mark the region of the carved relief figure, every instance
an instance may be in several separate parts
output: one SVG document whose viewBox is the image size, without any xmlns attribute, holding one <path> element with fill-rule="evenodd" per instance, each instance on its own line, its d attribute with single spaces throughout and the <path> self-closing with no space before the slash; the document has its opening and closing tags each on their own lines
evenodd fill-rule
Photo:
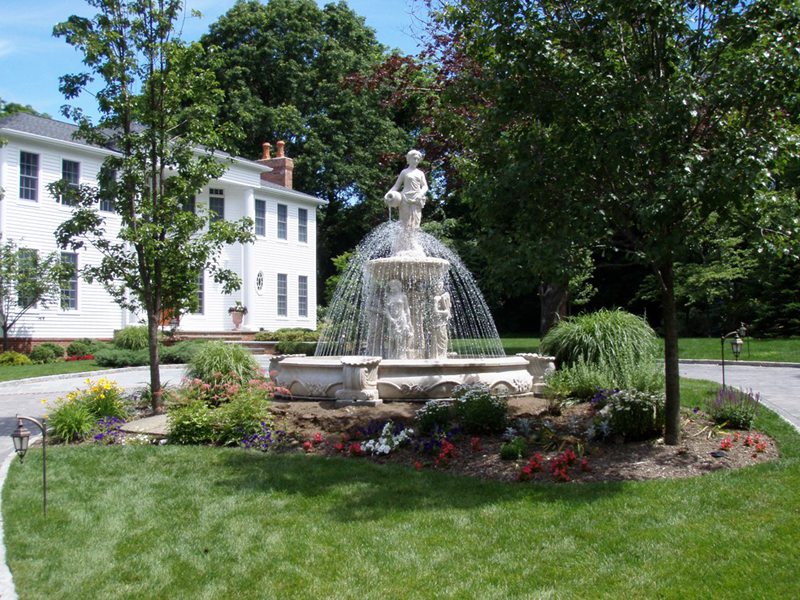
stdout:
<svg viewBox="0 0 800 600">
<path fill-rule="evenodd" d="M 436 285 L 435 290 L 436 294 L 434 298 L 433 341 L 432 345 L 433 357 L 441 359 L 447 358 L 448 346 L 449 339 L 448 332 L 448 326 L 452 310 L 451 298 L 449 292 L 445 291 L 443 282 L 439 281 Z"/>
<path fill-rule="evenodd" d="M 402 289 L 401 282 L 393 279 L 390 283 L 386 298 L 384 312 L 387 324 L 385 346 L 388 358 L 410 358 L 409 354 L 413 339 L 413 331 L 411 321 L 410 309 L 407 297 Z"/>
</svg>

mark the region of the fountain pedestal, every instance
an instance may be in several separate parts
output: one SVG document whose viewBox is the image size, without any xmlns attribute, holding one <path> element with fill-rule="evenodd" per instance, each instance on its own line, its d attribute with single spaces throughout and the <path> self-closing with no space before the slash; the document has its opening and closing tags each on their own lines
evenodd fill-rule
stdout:
<svg viewBox="0 0 800 600">
<path fill-rule="evenodd" d="M 377 387 L 378 377 L 378 367 L 381 362 L 382 358 L 373 356 L 346 356 L 341 358 L 343 387 L 336 391 L 336 407 L 345 406 L 354 404 L 372 406 L 382 403 Z"/>
</svg>

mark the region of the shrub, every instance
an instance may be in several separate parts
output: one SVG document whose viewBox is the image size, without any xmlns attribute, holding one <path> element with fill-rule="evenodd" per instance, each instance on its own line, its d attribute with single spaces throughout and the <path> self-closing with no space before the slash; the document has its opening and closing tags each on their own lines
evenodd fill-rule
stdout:
<svg viewBox="0 0 800 600">
<path fill-rule="evenodd" d="M 561 398 L 571 397 L 583 400 L 588 400 L 595 394 L 598 389 L 611 389 L 615 388 L 634 389 L 646 392 L 657 392 L 663 390 L 664 384 L 664 377 L 661 366 L 655 361 L 637 365 L 625 364 L 617 365 L 615 369 L 604 365 L 594 365 L 586 363 L 583 359 L 579 359 L 578 363 L 572 366 L 565 367 L 547 374 L 546 379 L 549 393 L 556 397 Z"/>
<path fill-rule="evenodd" d="M 259 373 L 259 366 L 252 354 L 240 345 L 215 341 L 207 343 L 203 348 L 198 351 L 189 365 L 189 377 L 199 379 L 206 383 L 220 384 L 218 383 L 248 381 L 256 377 Z"/>
<path fill-rule="evenodd" d="M 541 339 L 540 351 L 555 356 L 557 362 L 562 366 L 572 366 L 578 363 L 580 359 L 591 365 L 637 364 L 655 360 L 658 355 L 658 340 L 656 334 L 644 319 L 622 310 L 601 310 L 562 320 Z"/>
<path fill-rule="evenodd" d="M 223 445 L 237 445 L 244 439 L 262 431 L 262 423 L 271 428 L 272 420 L 270 410 L 270 401 L 263 391 L 253 386 L 245 387 L 229 401 L 214 410 L 214 440 Z"/>
<path fill-rule="evenodd" d="M 305 354 L 310 356 L 315 354 L 317 346 L 317 342 L 301 341 L 283 341 L 276 344 L 275 349 L 276 353 L 281 354 Z"/>
<path fill-rule="evenodd" d="M 45 342 L 36 346 L 36 348 L 48 348 L 52 352 L 53 356 L 57 359 L 63 358 L 65 352 L 65 348 L 59 344 L 52 342 Z"/>
<path fill-rule="evenodd" d="M 116 368 L 131 366 L 141 366 L 149 364 L 149 353 L 147 349 L 131 350 L 112 347 L 106 347 L 97 351 L 94 357 L 96 363 L 101 366 Z"/>
<path fill-rule="evenodd" d="M 8 351 L 0 353 L 0 365 L 14 365 L 14 366 L 31 364 L 31 359 L 27 356 L 18 352 L 12 351 Z"/>
<path fill-rule="evenodd" d="M 59 398 L 49 416 L 48 424 L 56 438 L 65 442 L 82 441 L 92 430 L 97 420 L 82 401 L 71 398 L 68 394 L 68 398 Z"/>
<path fill-rule="evenodd" d="M 517 460 L 523 457 L 526 449 L 526 440 L 522 437 L 515 437 L 509 442 L 501 446 L 500 454 L 501 460 Z"/>
<path fill-rule="evenodd" d="M 649 393 L 636 390 L 621 390 L 598 394 L 596 405 L 601 407 L 598 411 L 589 430 L 589 437 L 605 438 L 611 436 L 621 436 L 627 441 L 643 440 L 659 436 L 663 430 L 665 417 L 664 412 L 664 406 L 665 398 L 663 393 Z"/>
<path fill-rule="evenodd" d="M 160 359 L 163 364 L 187 364 L 191 362 L 195 356 L 204 346 L 207 343 L 203 341 L 183 341 L 170 346 L 165 347 L 161 350 Z"/>
<path fill-rule="evenodd" d="M 726 386 L 720 388 L 714 400 L 708 403 L 706 408 L 709 415 L 716 423 L 724 424 L 737 429 L 750 429 L 756 416 L 760 402 L 760 395 L 731 387 Z"/>
<path fill-rule="evenodd" d="M 82 339 L 80 340 L 75 340 L 70 343 L 67 348 L 67 355 L 72 357 L 75 356 L 85 356 L 91 354 L 92 350 L 92 345 L 91 340 Z"/>
<path fill-rule="evenodd" d="M 319 332 L 304 328 L 282 328 L 275 331 L 261 331 L 255 334 L 255 341 L 261 341 L 292 342 L 311 342 L 319 340 Z"/>
<path fill-rule="evenodd" d="M 148 348 L 149 345 L 148 330 L 147 326 L 128 326 L 114 332 L 113 339 L 113 344 L 118 348 L 130 350 L 139 350 Z"/>
<path fill-rule="evenodd" d="M 212 411 L 203 401 L 196 401 L 188 405 L 173 408 L 168 411 L 168 438 L 170 442 L 180 444 L 200 444 L 213 442 L 214 436 L 214 419 Z"/>
<path fill-rule="evenodd" d="M 485 386 L 459 386 L 454 391 L 455 402 L 453 406 L 456 419 L 465 432 L 477 434 L 484 433 L 499 433 L 505 429 L 508 409 L 506 401 L 491 394 Z"/>
<path fill-rule="evenodd" d="M 426 402 L 424 406 L 415 413 L 415 417 L 419 433 L 423 435 L 429 435 L 437 431 L 446 431 L 450 424 L 452 419 L 451 403 L 446 401 L 433 399 Z"/>
<path fill-rule="evenodd" d="M 56 359 L 56 355 L 51 348 L 39 345 L 32 349 L 29 355 L 30 360 L 35 363 L 48 363 L 53 361 Z"/>
</svg>

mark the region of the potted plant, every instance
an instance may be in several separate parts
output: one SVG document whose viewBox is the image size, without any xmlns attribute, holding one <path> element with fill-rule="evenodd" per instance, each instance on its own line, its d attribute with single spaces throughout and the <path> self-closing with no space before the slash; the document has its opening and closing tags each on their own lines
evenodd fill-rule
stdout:
<svg viewBox="0 0 800 600">
<path fill-rule="evenodd" d="M 243 305 L 241 301 L 236 300 L 234 305 L 228 309 L 228 313 L 231 315 L 234 326 L 234 330 L 239 330 L 243 321 L 243 317 L 248 311 L 247 307 Z"/>
</svg>

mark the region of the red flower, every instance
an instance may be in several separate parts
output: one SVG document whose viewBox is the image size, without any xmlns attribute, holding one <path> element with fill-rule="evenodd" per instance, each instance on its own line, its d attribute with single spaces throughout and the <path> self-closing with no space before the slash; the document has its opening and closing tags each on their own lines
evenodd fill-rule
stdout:
<svg viewBox="0 0 800 600">
<path fill-rule="evenodd" d="M 736 442 L 740 441 L 740 436 L 741 438 L 740 432 L 736 431 L 735 433 L 734 431 L 734 436 L 733 441 Z"/>
<path fill-rule="evenodd" d="M 421 461 L 417 460 L 414 464 L 415 469 L 418 471 L 422 470 L 424 465 L 423 464 Z"/>
<path fill-rule="evenodd" d="M 340 453 L 344 453 L 345 447 L 344 443 L 340 442 L 338 442 L 333 446 L 335 451 Z"/>
<path fill-rule="evenodd" d="M 587 457 L 583 457 L 580 462 L 580 467 L 583 472 L 590 472 L 591 470 Z"/>
<path fill-rule="evenodd" d="M 529 466 L 523 467 L 518 474 L 518 481 L 527 481 L 531 480 L 532 476 L 533 470 L 530 465 Z"/>
<path fill-rule="evenodd" d="M 359 442 L 352 442 L 349 447 L 349 453 L 353 456 L 361 456 L 364 452 L 362 447 Z"/>
<path fill-rule="evenodd" d="M 323 437 L 321 433 L 317 432 L 313 435 L 312 440 L 314 444 L 319 444 L 323 442 Z"/>
<path fill-rule="evenodd" d="M 306 453 L 312 452 L 313 446 L 312 442 L 308 441 L 307 441 L 303 443 L 303 448 Z"/>
<path fill-rule="evenodd" d="M 731 439 L 727 437 L 726 437 L 721 441 L 720 446 L 720 450 L 728 451 L 729 450 L 733 447 L 733 443 Z"/>
<path fill-rule="evenodd" d="M 541 472 L 543 468 L 542 460 L 542 456 L 540 452 L 536 452 L 529 460 L 528 468 L 530 468 L 532 472 Z"/>
<path fill-rule="evenodd" d="M 767 447 L 767 443 L 763 441 L 759 441 L 755 446 L 757 454 L 758 453 L 762 453 L 766 451 Z"/>
</svg>

